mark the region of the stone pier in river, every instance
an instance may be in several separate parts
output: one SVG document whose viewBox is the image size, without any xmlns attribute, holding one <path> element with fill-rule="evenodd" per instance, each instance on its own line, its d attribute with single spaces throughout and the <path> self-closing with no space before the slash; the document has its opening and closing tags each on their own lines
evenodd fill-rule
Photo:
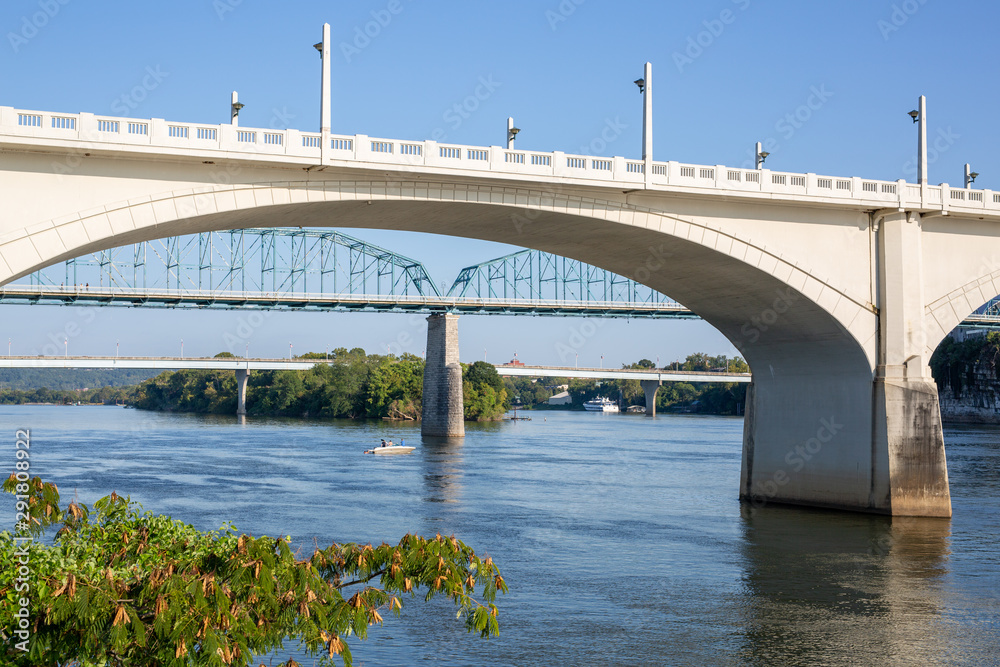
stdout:
<svg viewBox="0 0 1000 667">
<path fill-rule="evenodd" d="M 432 315 L 427 318 L 428 326 L 426 357 L 423 382 L 422 415 L 421 434 L 425 436 L 464 437 L 464 419 L 462 369 L 459 360 L 459 350 L 457 326 L 458 315 L 445 313 Z"/>
</svg>

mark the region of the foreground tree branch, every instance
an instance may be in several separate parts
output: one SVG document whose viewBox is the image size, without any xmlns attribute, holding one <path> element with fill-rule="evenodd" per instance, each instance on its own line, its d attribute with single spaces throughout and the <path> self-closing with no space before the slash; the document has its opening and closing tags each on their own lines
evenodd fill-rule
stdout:
<svg viewBox="0 0 1000 667">
<path fill-rule="evenodd" d="M 23 498 L 17 509 L 24 515 L 16 534 L 0 532 L 0 597 L 4 602 L 0 615 L 5 664 L 29 666 L 85 665 L 89 667 L 223 665 L 248 666 L 256 656 L 282 648 L 285 641 L 297 640 L 309 651 L 331 661 L 337 656 L 346 667 L 353 663 L 345 637 L 366 638 L 370 626 L 382 624 L 381 609 L 400 615 L 404 597 L 422 593 L 426 601 L 440 594 L 452 598 L 467 630 L 487 637 L 499 634 L 496 592 L 507 592 L 506 584 L 490 558 L 481 558 L 469 547 L 454 537 L 405 535 L 397 545 L 334 544 L 297 560 L 286 539 L 238 534 L 232 526 L 206 533 L 165 516 L 152 515 L 116 493 L 96 501 L 93 510 L 76 502 L 60 508 L 58 489 L 36 477 L 21 483 L 12 474 L 2 488 Z M 18 647 L 18 631 L 26 632 L 17 614 L 23 597 L 29 599 L 28 642 Z M 61 524 L 53 545 L 24 539 Z M 28 561 L 28 590 L 18 581 L 23 561 Z M 345 599 L 342 589 L 361 586 Z"/>
</svg>

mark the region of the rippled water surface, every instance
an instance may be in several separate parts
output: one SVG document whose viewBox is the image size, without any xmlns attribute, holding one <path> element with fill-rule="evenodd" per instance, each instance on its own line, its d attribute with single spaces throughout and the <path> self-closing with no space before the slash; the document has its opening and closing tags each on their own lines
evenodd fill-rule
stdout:
<svg viewBox="0 0 1000 667">
<path fill-rule="evenodd" d="M 110 407 L 0 407 L 0 422 L 12 453 L 15 427 L 32 428 L 32 471 L 59 485 L 65 499 L 75 492 L 87 503 L 116 489 L 148 508 L 210 530 L 229 520 L 245 532 L 288 535 L 308 549 L 315 541 L 395 541 L 408 532 L 454 534 L 498 562 L 512 591 L 501 599 L 501 638 L 487 641 L 465 634 L 448 603 L 409 602 L 401 619 L 390 618 L 365 641 L 352 643 L 356 665 L 587 665 L 591 664 L 764 665 L 1000 665 L 1000 428 L 950 427 L 945 432 L 954 514 L 952 521 L 899 519 L 775 507 L 749 510 L 737 502 L 742 420 L 688 415 L 657 417 L 554 412 L 532 413 L 533 421 L 471 426 L 463 442 L 421 441 L 418 426 L 377 423 L 257 420 L 156 414 Z M 402 438 L 418 447 L 412 455 L 382 459 L 360 453 L 380 437 Z M 12 523 L 11 504 L 3 498 L 3 525 Z"/>
</svg>

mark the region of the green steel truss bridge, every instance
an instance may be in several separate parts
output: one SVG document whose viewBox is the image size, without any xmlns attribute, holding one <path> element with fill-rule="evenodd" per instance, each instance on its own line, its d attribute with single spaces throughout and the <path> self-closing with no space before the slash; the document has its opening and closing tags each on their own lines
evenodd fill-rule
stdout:
<svg viewBox="0 0 1000 667">
<path fill-rule="evenodd" d="M 0 289 L 0 303 L 227 309 L 258 309 L 401 312 L 697 319 L 697 315 L 670 298 L 632 280 L 586 263 L 535 250 L 524 250 L 463 269 L 444 295 L 419 261 L 334 230 L 279 228 L 220 231 L 165 238 L 106 250 L 55 264 Z M 997 296 L 963 321 L 965 327 L 1000 329 L 1000 300 Z"/>
<path fill-rule="evenodd" d="M 583 263 L 529 249 L 463 269 L 447 294 L 433 281 L 421 262 L 337 231 L 279 228 L 220 231 L 173 237 L 119 247 L 59 263 L 0 288 L 0 303 L 84 305 L 227 309 L 261 309 L 501 314 L 665 318 L 697 318 L 691 311 L 671 299 L 629 279 Z"/>
</svg>

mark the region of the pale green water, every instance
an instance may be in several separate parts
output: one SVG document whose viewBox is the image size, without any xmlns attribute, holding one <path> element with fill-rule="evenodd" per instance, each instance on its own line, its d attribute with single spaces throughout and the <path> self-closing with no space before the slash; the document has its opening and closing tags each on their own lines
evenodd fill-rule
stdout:
<svg viewBox="0 0 1000 667">
<path fill-rule="evenodd" d="M 31 427 L 33 472 L 58 483 L 66 498 L 76 490 L 86 503 L 113 490 L 207 530 L 230 520 L 248 533 L 291 534 L 296 542 L 394 541 L 407 532 L 455 534 L 499 563 L 512 592 L 500 600 L 502 637 L 487 642 L 464 634 L 448 604 L 409 603 L 403 616 L 352 645 L 357 665 L 654 665 L 969 665 L 1000 664 L 1000 430 L 991 427 L 946 429 L 954 520 L 907 520 L 773 507 L 747 511 L 737 501 L 742 421 L 730 418 L 679 416 L 656 418 L 585 413 L 533 413 L 533 421 L 471 427 L 463 444 L 421 443 L 417 427 L 346 422 L 254 421 L 146 413 L 118 408 L 0 407 L 0 433 L 7 432 L 12 453 L 14 428 Z M 361 450 L 386 435 L 418 446 L 413 455 L 384 459 L 361 455 Z M 11 523 L 10 504 L 4 499 L 3 525 Z"/>
</svg>

